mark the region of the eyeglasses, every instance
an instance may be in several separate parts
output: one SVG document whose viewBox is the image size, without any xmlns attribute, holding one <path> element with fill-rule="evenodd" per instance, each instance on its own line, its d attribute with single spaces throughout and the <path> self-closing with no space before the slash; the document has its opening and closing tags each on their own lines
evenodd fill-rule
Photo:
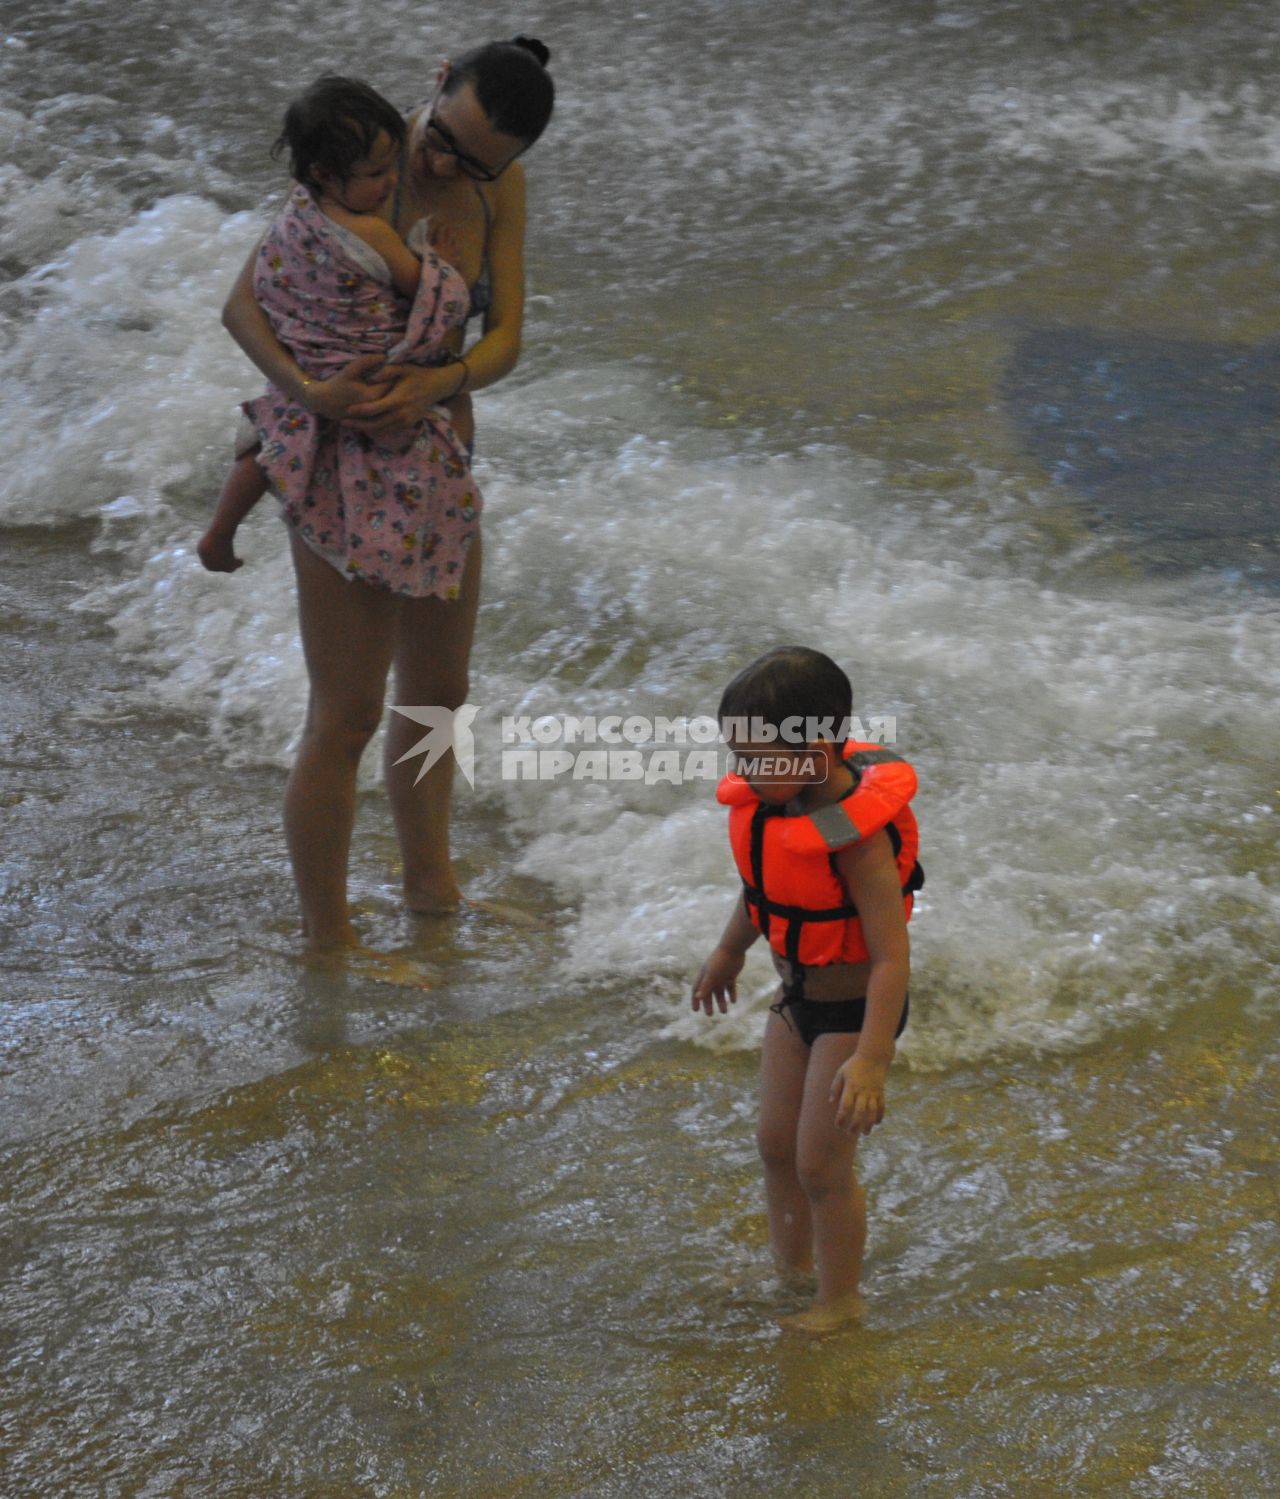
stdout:
<svg viewBox="0 0 1280 1499">
<path fill-rule="evenodd" d="M 471 179 L 483 182 L 493 182 L 510 166 L 510 161 L 495 169 L 470 156 L 460 148 L 451 132 L 438 119 L 433 109 L 426 122 L 424 133 L 428 138 L 429 149 L 455 158 L 462 173 Z"/>
</svg>

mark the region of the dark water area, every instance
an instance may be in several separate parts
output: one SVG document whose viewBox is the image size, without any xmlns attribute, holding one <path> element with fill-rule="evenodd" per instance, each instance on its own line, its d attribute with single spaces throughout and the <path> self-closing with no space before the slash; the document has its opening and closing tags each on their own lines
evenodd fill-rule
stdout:
<svg viewBox="0 0 1280 1499">
<path fill-rule="evenodd" d="M 531 4 L 519 22 L 551 43 L 561 92 L 554 125 L 529 158 L 529 315 L 520 369 L 478 400 L 487 574 L 474 661 L 478 777 L 455 798 L 464 886 L 523 920 L 419 921 L 401 907 L 395 842 L 373 755 L 362 782 L 351 887 L 365 938 L 432 972 L 430 990 L 302 964 L 279 802 L 307 692 L 282 529 L 265 505 L 243 530 L 245 568 L 215 579 L 191 555 L 226 465 L 237 406 L 259 383 L 218 324 L 222 299 L 283 185 L 268 152 L 286 99 L 323 67 L 367 76 L 402 105 L 421 97 L 448 50 L 513 23 L 499 6 L 296 0 L 276 9 L 12 0 L 1 29 L 0 397 L 3 401 L 0 790 L 0 1496 L 12 1499 L 607 1499 L 857 1494 L 862 1499 L 1267 1499 L 1280 1490 L 1277 1420 L 1280 698 L 1275 485 L 1280 120 L 1270 82 L 1280 29 L 1273 0 L 956 0 Z M 753 951 L 734 1013 L 703 1024 L 687 989 L 736 889 L 720 812 L 707 785 L 505 782 L 495 728 L 502 714 L 704 714 L 749 657 L 787 638 L 819 644 L 852 670 L 861 712 L 896 714 L 899 749 L 918 766 L 927 885 L 913 921 L 912 1019 L 892 1072 L 889 1121 L 860 1150 L 871 1209 L 867 1326 L 850 1336 L 796 1344 L 776 1326 L 798 1295 L 771 1275 L 753 1134 L 756 1052 L 772 989 L 769 962 Z"/>
<path fill-rule="evenodd" d="M 1274 590 L 1280 583 L 1280 343 L 1271 342 L 1246 347 L 1077 329 L 1027 332 L 1014 344 L 1002 391 L 1028 449 L 1067 496 L 1078 496 L 1086 513 L 1132 540 L 1134 552 L 1153 573 L 1190 572 L 1209 567 Z"/>
</svg>

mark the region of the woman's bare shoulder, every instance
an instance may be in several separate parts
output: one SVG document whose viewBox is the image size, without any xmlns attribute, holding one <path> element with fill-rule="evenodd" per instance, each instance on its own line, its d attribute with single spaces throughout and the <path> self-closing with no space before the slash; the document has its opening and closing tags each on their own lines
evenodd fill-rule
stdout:
<svg viewBox="0 0 1280 1499">
<path fill-rule="evenodd" d="M 526 189 L 526 170 L 523 161 L 517 159 L 510 164 L 492 186 L 500 196 L 504 194 L 510 197 L 517 197 L 523 202 Z"/>
<path fill-rule="evenodd" d="M 506 220 L 523 221 L 525 210 L 526 186 L 525 167 L 518 159 L 510 165 L 497 180 L 488 185 L 492 215 L 495 222 Z"/>
</svg>

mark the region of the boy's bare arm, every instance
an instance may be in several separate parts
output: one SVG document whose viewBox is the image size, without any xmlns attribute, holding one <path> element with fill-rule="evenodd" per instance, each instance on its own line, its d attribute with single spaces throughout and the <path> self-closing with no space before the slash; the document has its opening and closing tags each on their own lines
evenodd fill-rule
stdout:
<svg viewBox="0 0 1280 1499">
<path fill-rule="evenodd" d="M 882 832 L 869 839 L 841 850 L 836 857 L 837 867 L 857 909 L 870 960 L 864 1021 L 855 1053 L 840 1069 L 833 1083 L 832 1100 L 838 1103 L 836 1125 L 852 1133 L 867 1133 L 884 1118 L 886 1073 L 895 1051 L 895 1035 L 905 1002 L 909 973 L 909 945 L 900 879 L 888 835 Z"/>
<path fill-rule="evenodd" d="M 692 1009 L 701 1009 L 711 1016 L 717 1003 L 721 1013 L 727 1013 L 728 1003 L 736 1003 L 736 978 L 743 965 L 746 951 L 759 936 L 747 912 L 743 899 L 739 896 L 735 903 L 733 911 L 716 947 L 703 965 L 692 989 Z"/>
</svg>

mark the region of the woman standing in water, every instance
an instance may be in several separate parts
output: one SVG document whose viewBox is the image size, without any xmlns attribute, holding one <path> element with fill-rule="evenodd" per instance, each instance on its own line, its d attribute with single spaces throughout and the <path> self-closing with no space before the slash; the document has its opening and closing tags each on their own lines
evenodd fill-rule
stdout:
<svg viewBox="0 0 1280 1499">
<path fill-rule="evenodd" d="M 223 314 L 226 327 L 272 385 L 316 415 L 375 437 L 415 427 L 441 402 L 489 386 L 510 372 L 519 358 L 523 317 L 525 192 L 522 156 L 546 127 L 555 97 L 545 47 L 530 38 L 484 45 L 441 67 L 432 99 L 411 112 L 395 188 L 380 211 L 408 242 L 421 222 L 430 246 L 461 273 L 470 291 L 470 315 L 483 315 L 483 335 L 462 357 L 434 369 L 408 364 L 378 368 L 377 358 L 359 358 L 328 380 L 311 380 L 277 338 L 253 291 L 256 249 L 236 282 Z M 421 596 L 406 596 L 352 577 L 329 550 L 321 550 L 294 525 L 290 534 L 310 691 L 305 728 L 285 795 L 284 822 L 309 948 L 356 946 L 348 905 L 347 873 L 359 760 L 382 717 L 388 672 L 394 667 L 394 704 L 458 708 L 467 698 L 469 660 L 479 596 L 482 544 L 475 534 L 458 579 L 443 581 Z M 421 735 L 420 727 L 397 713 L 386 731 L 385 778 L 401 851 L 406 904 L 413 910 L 431 914 L 455 909 L 462 899 L 450 862 L 448 820 L 454 757 L 447 753 L 415 784 L 416 764 L 396 765 Z M 348 502 L 336 524 L 353 524 Z"/>
</svg>

